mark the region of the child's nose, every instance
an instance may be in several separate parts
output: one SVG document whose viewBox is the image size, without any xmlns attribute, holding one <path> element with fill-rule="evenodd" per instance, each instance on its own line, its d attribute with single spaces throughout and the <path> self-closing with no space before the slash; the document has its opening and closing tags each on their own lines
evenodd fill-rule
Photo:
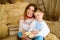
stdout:
<svg viewBox="0 0 60 40">
<path fill-rule="evenodd" d="M 38 15 L 36 18 L 38 19 Z"/>
</svg>

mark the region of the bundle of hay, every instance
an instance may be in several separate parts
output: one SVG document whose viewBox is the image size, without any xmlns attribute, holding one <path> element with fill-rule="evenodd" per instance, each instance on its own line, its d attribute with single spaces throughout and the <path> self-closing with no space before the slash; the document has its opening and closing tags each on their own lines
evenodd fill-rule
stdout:
<svg viewBox="0 0 60 40">
<path fill-rule="evenodd" d="M 6 6 L 4 5 L 0 5 L 0 23 L 7 24 L 7 18 L 6 9 L 5 11 Z"/>
<path fill-rule="evenodd" d="M 12 25 L 13 26 L 19 25 L 18 24 L 20 19 L 20 16 L 24 14 L 25 7 L 29 4 L 26 2 L 18 2 L 14 4 L 8 4 L 0 5 L 0 38 L 6 37 L 8 34 L 8 27 Z M 7 24 L 8 24 L 8 25 L 7 26 Z"/>
<path fill-rule="evenodd" d="M 44 39 L 47 40 L 59 40 L 59 38 L 55 37 L 57 36 L 51 33 L 49 33 L 49 35 Z"/>
<path fill-rule="evenodd" d="M 0 38 L 3 38 L 8 36 L 8 29 L 7 25 L 3 24 L 0 24 Z"/>
<path fill-rule="evenodd" d="M 14 4 L 6 4 L 7 9 L 6 7 L 7 11 L 6 9 L 8 16 L 8 22 L 9 24 L 18 25 L 18 24 L 20 17 L 24 12 L 25 8 L 28 4 L 29 3 L 25 2 L 20 3 L 22 2 L 18 2 Z"/>
<path fill-rule="evenodd" d="M 5 11 L 6 6 L 4 5 L 0 5 L 0 38 L 6 37 L 8 34 L 8 28 L 6 24 L 7 24 L 7 18 L 6 9 Z"/>
<path fill-rule="evenodd" d="M 47 21 L 46 22 L 48 25 L 51 31 L 51 33 L 55 34 L 59 39 L 60 37 L 60 23 L 59 22 L 55 22 Z"/>
</svg>

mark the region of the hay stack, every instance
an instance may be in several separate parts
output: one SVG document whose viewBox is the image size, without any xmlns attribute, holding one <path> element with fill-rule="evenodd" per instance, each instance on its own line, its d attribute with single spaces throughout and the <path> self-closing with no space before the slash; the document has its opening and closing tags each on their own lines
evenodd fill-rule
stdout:
<svg viewBox="0 0 60 40">
<path fill-rule="evenodd" d="M 7 19 L 6 8 L 5 10 L 6 6 L 4 5 L 0 5 L 0 23 L 7 24 Z"/>
<path fill-rule="evenodd" d="M 4 37 L 8 36 L 8 29 L 7 25 L 3 24 L 0 24 L 0 38 L 4 38 Z"/>
<path fill-rule="evenodd" d="M 14 4 L 8 4 L 0 5 L 0 38 L 6 37 L 8 34 L 8 27 L 6 26 L 11 26 L 11 25 L 15 26 L 18 25 L 19 19 L 20 21 L 20 16 L 23 15 L 25 8 L 28 4 L 29 3 L 25 2 L 20 3 L 22 2 L 18 2 Z M 8 24 L 10 25 L 7 25 Z"/>
<path fill-rule="evenodd" d="M 59 22 L 55 22 L 47 21 L 46 22 L 48 25 L 51 31 L 51 33 L 55 34 L 59 39 L 60 37 L 60 23 Z"/>
<path fill-rule="evenodd" d="M 47 40 L 60 40 L 56 37 L 57 36 L 51 33 L 49 33 L 49 35 L 44 39 Z"/>
<path fill-rule="evenodd" d="M 5 10 L 6 6 L 4 5 L 0 5 L 0 38 L 6 37 L 8 34 L 8 28 L 6 24 L 7 24 L 7 19 L 6 8 Z"/>
<path fill-rule="evenodd" d="M 9 4 L 5 5 L 7 6 L 7 8 L 8 20 L 9 25 L 10 24 L 17 25 L 19 21 L 20 17 L 24 12 L 25 8 L 28 4 L 29 3 L 25 2 L 20 3 L 22 2 L 18 2 L 14 4 Z"/>
</svg>

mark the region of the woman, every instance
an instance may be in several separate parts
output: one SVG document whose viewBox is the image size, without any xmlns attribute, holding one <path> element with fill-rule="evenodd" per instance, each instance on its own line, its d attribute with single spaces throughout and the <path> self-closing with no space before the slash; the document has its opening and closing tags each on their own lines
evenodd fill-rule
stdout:
<svg viewBox="0 0 60 40">
<path fill-rule="evenodd" d="M 37 7 L 36 5 L 32 3 L 27 6 L 24 14 L 25 15 L 20 18 L 19 32 L 18 32 L 18 36 L 20 39 L 22 38 L 23 39 L 25 40 L 26 39 L 26 40 L 29 40 L 29 38 L 27 38 L 27 35 L 25 35 L 25 32 L 26 32 L 30 30 L 30 27 L 33 27 L 34 26 L 33 21 L 34 21 L 34 13 L 36 10 Z M 20 34 L 22 34 L 20 35 Z M 21 35 L 22 35 L 22 36 Z M 21 36 L 21 37 L 20 37 Z"/>
</svg>

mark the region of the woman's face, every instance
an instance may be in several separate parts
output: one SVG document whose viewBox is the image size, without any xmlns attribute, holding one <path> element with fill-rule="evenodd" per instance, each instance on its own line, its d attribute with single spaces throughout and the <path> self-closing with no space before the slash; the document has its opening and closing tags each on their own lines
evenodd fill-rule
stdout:
<svg viewBox="0 0 60 40">
<path fill-rule="evenodd" d="M 32 17 L 33 17 L 34 10 L 35 10 L 33 6 L 30 6 L 28 10 L 27 8 L 27 16 L 31 18 Z"/>
</svg>

